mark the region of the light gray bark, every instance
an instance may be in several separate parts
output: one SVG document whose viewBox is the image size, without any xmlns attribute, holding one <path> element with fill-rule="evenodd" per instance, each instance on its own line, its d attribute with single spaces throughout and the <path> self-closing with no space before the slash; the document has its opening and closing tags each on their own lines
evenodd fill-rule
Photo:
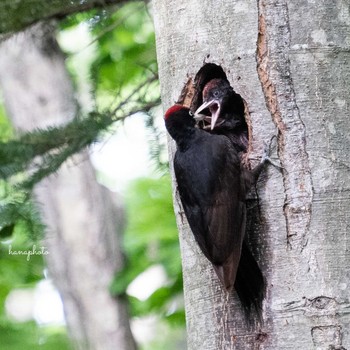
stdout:
<svg viewBox="0 0 350 350">
<path fill-rule="evenodd" d="M 109 292 L 109 286 L 116 271 L 122 268 L 123 259 L 120 247 L 120 238 L 123 228 L 122 208 L 113 203 L 113 196 L 109 191 L 98 184 L 86 150 L 65 163 L 59 172 L 42 181 L 35 189 L 35 194 L 47 228 L 45 244 L 49 253 L 47 257 L 49 272 L 63 299 L 65 313 L 69 329 L 77 349 L 107 350 L 111 349 L 132 350 L 136 348 L 131 334 L 125 300 L 112 297 Z M 52 32 L 53 26 L 38 25 L 32 29 L 19 34 L 1 45 L 0 50 L 0 81 L 6 106 L 16 130 L 25 131 L 40 127 L 62 124 L 72 119 L 75 114 L 77 106 L 72 85 L 64 64 L 64 58 L 58 47 Z"/>
<path fill-rule="evenodd" d="M 258 187 L 261 214 L 251 238 L 267 281 L 267 296 L 264 303 L 263 322 L 248 326 L 243 322 L 238 301 L 234 298 L 228 298 L 222 290 L 208 262 L 200 254 L 185 220 L 176 193 L 174 197 L 182 253 L 189 349 L 272 349 L 277 350 L 313 349 L 322 350 L 350 348 L 350 275 L 349 232 L 350 222 L 349 176 L 350 124 L 349 114 L 350 42 L 350 15 L 348 1 L 337 0 L 331 3 L 299 0 L 291 2 L 285 0 L 187 1 L 153 0 L 159 69 L 164 110 L 175 102 L 188 76 L 193 76 L 205 60 L 223 65 L 234 88 L 248 103 L 253 136 L 251 157 L 258 157 L 263 140 L 268 140 L 278 129 L 278 156 L 284 170 L 282 175 L 272 167 Z M 174 151 L 174 144 L 170 143 L 170 156 Z"/>
</svg>

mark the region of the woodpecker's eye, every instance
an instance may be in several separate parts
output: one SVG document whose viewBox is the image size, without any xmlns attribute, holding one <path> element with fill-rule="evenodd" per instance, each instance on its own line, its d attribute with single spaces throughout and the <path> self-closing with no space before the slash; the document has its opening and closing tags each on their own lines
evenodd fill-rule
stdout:
<svg viewBox="0 0 350 350">
<path fill-rule="evenodd" d="M 191 111 L 189 111 L 189 115 L 192 116 L 194 116 L 194 113 Z"/>
<path fill-rule="evenodd" d="M 219 95 L 219 91 L 217 90 L 216 89 L 213 93 L 214 97 L 216 97 L 216 99 Z"/>
</svg>

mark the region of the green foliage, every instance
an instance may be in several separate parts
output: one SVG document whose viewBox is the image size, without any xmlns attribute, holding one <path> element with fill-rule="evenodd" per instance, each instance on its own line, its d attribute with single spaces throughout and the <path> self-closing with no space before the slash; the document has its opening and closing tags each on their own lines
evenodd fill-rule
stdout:
<svg viewBox="0 0 350 350">
<path fill-rule="evenodd" d="M 0 236 L 9 235 L 13 225 L 17 223 L 19 219 L 32 216 L 24 196 L 28 198 L 34 185 L 49 175 L 56 172 L 65 160 L 92 144 L 117 121 L 121 122 L 130 115 L 139 111 L 148 111 L 153 107 L 159 104 L 159 88 L 156 74 L 151 71 L 156 71 L 155 60 L 154 33 L 151 21 L 146 10 L 145 2 L 133 2 L 120 5 L 113 9 L 92 10 L 88 13 L 75 15 L 64 21 L 62 28 L 71 28 L 85 22 L 90 27 L 96 49 L 95 59 L 90 68 L 91 74 L 90 82 L 94 87 L 93 92 L 95 99 L 103 102 L 98 104 L 103 106 L 85 115 L 78 112 L 76 118 L 66 125 L 34 130 L 14 138 L 11 129 L 3 115 L 3 109 L 0 109 L 0 126 L 4 127 L 1 133 L 0 142 L 0 179 L 8 181 L 21 200 L 14 200 L 10 196 L 0 197 Z M 153 117 L 148 117 L 149 122 Z"/>
<path fill-rule="evenodd" d="M 43 237 L 44 226 L 42 225 L 40 216 L 36 208 L 30 199 L 26 198 L 22 200 L 18 198 L 13 198 L 5 197 L 6 204 L 0 206 L 0 239 L 8 238 L 12 235 L 15 230 L 21 231 L 26 233 L 28 241 L 34 242 Z"/>
<path fill-rule="evenodd" d="M 5 109 L 4 111 L 4 107 L 0 102 L 0 141 L 2 141 L 3 142 L 8 140 L 13 137 L 13 132 L 12 127 L 9 121 L 6 116 Z"/>
<path fill-rule="evenodd" d="M 116 121 L 122 121 L 129 115 L 152 108 L 158 101 L 147 101 L 144 97 L 150 87 L 155 82 L 156 77 L 152 76 L 130 93 L 124 101 L 120 102 L 118 106 L 104 113 L 91 112 L 85 117 L 77 117 L 66 125 L 35 130 L 24 134 L 17 138 L 4 142 L 0 142 L 0 178 L 12 182 L 12 186 L 6 183 L 5 187 L 12 190 L 0 196 L 0 234 L 5 235 L 9 233 L 11 226 L 23 220 L 27 221 L 29 233 L 41 232 L 40 225 L 35 224 L 36 213 L 29 200 L 30 192 L 36 183 L 58 170 L 65 160 L 95 142 L 104 131 Z"/>
<path fill-rule="evenodd" d="M 31 255 L 28 259 L 28 255 L 17 255 L 12 253 L 16 251 L 27 251 L 33 249 L 33 243 L 29 242 L 25 227 L 19 228 L 16 226 L 13 234 L 11 240 L 4 241 L 0 242 L 0 327 L 1 349 L 12 350 L 26 349 L 65 350 L 71 349 L 64 328 L 48 328 L 46 327 L 38 328 L 34 322 L 17 323 L 8 319 L 5 313 L 4 307 L 6 298 L 11 290 L 18 288 L 33 288 L 38 282 L 44 278 L 44 264 L 42 255 Z"/>
<path fill-rule="evenodd" d="M 124 270 L 117 275 L 111 289 L 115 294 L 122 294 L 133 280 L 150 266 L 161 264 L 167 273 L 168 283 L 158 289 L 143 302 L 134 297 L 129 297 L 133 316 L 142 316 L 151 313 L 161 314 L 168 321 L 174 324 L 184 325 L 184 312 L 182 304 L 171 308 L 170 305 L 176 305 L 176 299 L 182 295 L 182 276 L 178 237 L 172 203 L 170 180 L 168 176 L 157 179 L 146 178 L 135 181 L 130 187 L 127 193 L 126 200 L 128 212 L 128 225 L 125 236 L 124 245 L 127 258 L 127 264 Z"/>
<path fill-rule="evenodd" d="M 25 232 L 30 239 L 30 241 L 34 241 L 42 237 L 43 229 L 39 215 L 35 207 L 29 197 L 29 193 L 24 190 L 18 190 L 8 181 L 0 180 L 0 240 L 10 238 L 15 231 Z M 18 158 L 27 156 L 26 150 L 21 147 L 17 148 L 14 144 L 15 141 L 10 140 L 13 136 L 13 130 L 6 117 L 2 105 L 0 105 L 0 169 L 0 173 L 2 178 L 6 178 L 5 174 L 9 172 L 9 168 L 16 168 Z M 9 145 L 13 145 L 12 149 Z"/>
<path fill-rule="evenodd" d="M 64 329 L 60 328 L 56 329 L 38 328 L 34 322 L 27 322 L 19 325 L 19 324 L 8 322 L 0 322 L 1 345 L 2 349 L 11 350 L 27 349 L 36 350 L 68 350 L 72 349 Z"/>
<path fill-rule="evenodd" d="M 41 256 L 32 256 L 29 263 L 24 256 L 9 255 L 9 244 L 16 250 L 29 250 L 43 229 L 36 211 L 29 199 L 33 186 L 45 177 L 57 171 L 65 160 L 93 143 L 113 126 L 122 124 L 123 120 L 135 112 L 148 111 L 159 103 L 159 86 L 156 75 L 155 42 L 153 28 L 144 2 L 130 2 L 111 9 L 106 8 L 72 16 L 61 24 L 62 29 L 74 27 L 83 23 L 88 24 L 91 30 L 93 44 L 96 49 L 95 57 L 90 69 L 89 83 L 92 87 L 92 94 L 97 106 L 95 110 L 86 115 L 78 112 L 76 118 L 66 125 L 37 130 L 14 137 L 8 122 L 1 115 L 3 111 L 0 107 L 0 212 L 0 240 L 11 238 L 12 243 L 0 243 L 0 324 L 1 346 L 9 350 L 22 349 L 70 349 L 66 336 L 60 332 L 48 334 L 33 323 L 15 324 L 6 319 L 3 307 L 6 296 L 12 288 L 32 286 L 42 278 L 44 264 Z M 126 267 L 116 278 L 111 288 L 113 293 L 122 295 L 133 280 L 149 267 L 161 264 L 166 271 L 167 283 L 158 289 L 143 302 L 130 295 L 131 314 L 136 317 L 151 314 L 160 314 L 172 325 L 184 326 L 184 310 L 181 302 L 182 290 L 182 279 L 177 230 L 172 206 L 170 180 L 167 176 L 159 179 L 142 179 L 132 184 L 127 193 L 128 227 L 125 237 Z M 160 138 L 152 116 L 147 115 L 147 126 L 154 136 L 152 144 L 152 154 L 155 159 L 160 159 Z M 162 349 L 167 342 L 164 338 L 151 349 Z M 79 76 L 71 67 L 73 77 Z"/>
<path fill-rule="evenodd" d="M 0 241 L 0 316 L 0 320 L 4 318 L 4 302 L 7 295 L 13 288 L 29 286 L 33 286 L 37 282 L 43 278 L 43 272 L 44 264 L 42 255 L 31 255 L 29 259 L 28 259 L 27 255 L 19 255 L 11 254 L 11 251 L 24 251 L 33 249 L 33 243 L 28 240 L 26 230 L 16 228 L 10 240 Z"/>
<path fill-rule="evenodd" d="M 24 134 L 18 138 L 5 142 L 0 143 L 0 178 L 5 179 L 27 170 L 28 178 L 20 183 L 20 188 L 28 190 L 32 190 L 33 186 L 45 177 L 58 170 L 65 160 L 96 141 L 101 132 L 105 131 L 113 122 L 124 119 L 129 115 L 145 109 L 153 107 L 159 101 L 151 101 L 148 105 L 144 103 L 142 98 L 146 93 L 149 85 L 153 83 L 156 78 L 153 76 L 135 90 L 123 101 L 115 108 L 103 113 L 91 112 L 85 117 L 77 117 L 67 124 L 62 126 L 52 127 L 45 129 L 38 129 Z M 39 162 L 37 157 L 40 157 Z"/>
<path fill-rule="evenodd" d="M 49 174 L 56 171 L 63 162 L 67 158 L 93 142 L 97 137 L 99 130 L 107 124 L 110 119 L 103 115 L 92 113 L 85 118 L 81 120 L 77 118 L 63 127 L 52 127 L 45 129 L 38 129 L 28 133 L 24 134 L 18 138 L 5 143 L 0 143 L 0 157 L 1 161 L 0 170 L 0 174 L 1 178 L 6 179 L 26 170 L 31 166 L 35 159 L 37 169 L 21 186 L 27 189 L 31 189 L 33 185 Z M 41 158 L 41 164 L 36 160 L 39 155 Z M 80 130 L 84 130 L 83 134 L 79 133 Z"/>
<path fill-rule="evenodd" d="M 97 105 L 104 106 L 108 104 L 118 103 L 133 89 L 138 85 L 140 80 L 144 80 L 145 76 L 150 74 L 154 75 L 157 71 L 154 30 L 152 21 L 147 11 L 147 6 L 143 0 L 123 3 L 117 7 L 98 10 L 93 10 L 88 13 L 79 14 L 69 17 L 61 23 L 61 29 L 71 29 L 82 23 L 87 24 L 92 35 L 91 41 L 89 46 L 93 46 L 95 53 L 90 69 L 90 82 Z M 155 86 L 154 90 L 149 92 L 149 97 L 159 99 L 159 86 Z M 69 65 L 73 78 L 77 75 L 73 68 Z M 72 52 L 71 60 L 79 52 Z"/>
<path fill-rule="evenodd" d="M 99 21 L 90 21 L 93 33 L 97 38 L 96 42 L 98 51 L 96 59 L 92 66 L 93 78 L 97 92 L 106 92 L 115 90 L 118 87 L 123 87 L 123 91 L 129 85 L 133 85 L 144 75 L 145 71 L 156 71 L 155 40 L 153 26 L 146 10 L 146 4 L 143 2 L 128 2 L 117 11 L 107 16 L 100 16 Z"/>
</svg>

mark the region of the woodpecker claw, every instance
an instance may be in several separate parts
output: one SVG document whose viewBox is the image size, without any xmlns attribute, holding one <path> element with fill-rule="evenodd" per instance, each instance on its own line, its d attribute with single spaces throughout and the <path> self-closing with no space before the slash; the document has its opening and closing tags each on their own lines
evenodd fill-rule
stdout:
<svg viewBox="0 0 350 350">
<path fill-rule="evenodd" d="M 272 147 L 271 146 L 274 139 L 278 140 L 276 135 L 273 135 L 270 140 L 269 144 L 264 141 L 264 149 L 263 154 L 261 158 L 261 163 L 269 162 L 272 165 L 280 171 L 285 170 L 284 168 L 274 163 L 270 157 L 272 151 Z"/>
<path fill-rule="evenodd" d="M 270 149 L 270 145 L 268 145 L 264 140 L 263 145 L 264 143 L 264 148 L 263 153 L 261 159 L 261 163 L 263 163 L 267 161 L 269 161 L 270 157 L 271 150 Z"/>
</svg>

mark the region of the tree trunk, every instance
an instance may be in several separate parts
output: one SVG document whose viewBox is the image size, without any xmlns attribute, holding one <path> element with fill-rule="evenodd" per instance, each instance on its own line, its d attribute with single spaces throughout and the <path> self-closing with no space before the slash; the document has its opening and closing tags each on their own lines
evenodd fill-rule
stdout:
<svg viewBox="0 0 350 350">
<path fill-rule="evenodd" d="M 248 103 L 252 133 L 252 158 L 259 155 L 263 141 L 278 133 L 278 157 L 284 169 L 282 175 L 271 166 L 258 186 L 260 215 L 250 233 L 250 240 L 267 281 L 267 295 L 264 303 L 263 322 L 245 323 L 236 296 L 228 297 L 220 286 L 209 263 L 200 253 L 182 213 L 178 197 L 175 191 L 174 201 L 181 242 L 189 349 L 272 349 L 277 350 L 313 349 L 322 350 L 350 348 L 349 277 L 350 255 L 348 251 L 349 239 L 347 232 L 350 226 L 349 175 L 350 122 L 349 115 L 350 40 L 350 17 L 348 3 L 340 0 L 329 4 L 325 2 L 273 0 L 243 1 L 185 1 L 153 0 L 158 60 L 164 110 L 176 101 L 188 76 L 194 76 L 205 60 L 223 65 L 234 88 Z M 170 142 L 170 157 L 174 152 L 174 144 Z"/>
<path fill-rule="evenodd" d="M 125 301 L 111 296 L 109 292 L 109 286 L 116 271 L 122 268 L 123 260 L 120 248 L 120 238 L 123 228 L 123 217 L 121 207 L 117 208 L 113 202 L 111 193 L 96 182 L 94 170 L 89 160 L 88 151 L 75 156 L 64 164 L 59 172 L 49 177 L 36 186 L 35 193 L 47 229 L 45 240 L 45 244 L 49 253 L 47 257 L 49 272 L 62 297 L 68 327 L 77 349 L 112 350 L 116 349 L 131 350 L 136 348 L 131 334 Z M 0 80 L 7 109 L 15 127 L 20 132 L 65 123 L 74 117 L 77 107 L 71 82 L 64 64 L 64 57 L 57 44 L 53 34 L 53 26 L 39 25 L 3 43 L 0 48 Z"/>
</svg>

